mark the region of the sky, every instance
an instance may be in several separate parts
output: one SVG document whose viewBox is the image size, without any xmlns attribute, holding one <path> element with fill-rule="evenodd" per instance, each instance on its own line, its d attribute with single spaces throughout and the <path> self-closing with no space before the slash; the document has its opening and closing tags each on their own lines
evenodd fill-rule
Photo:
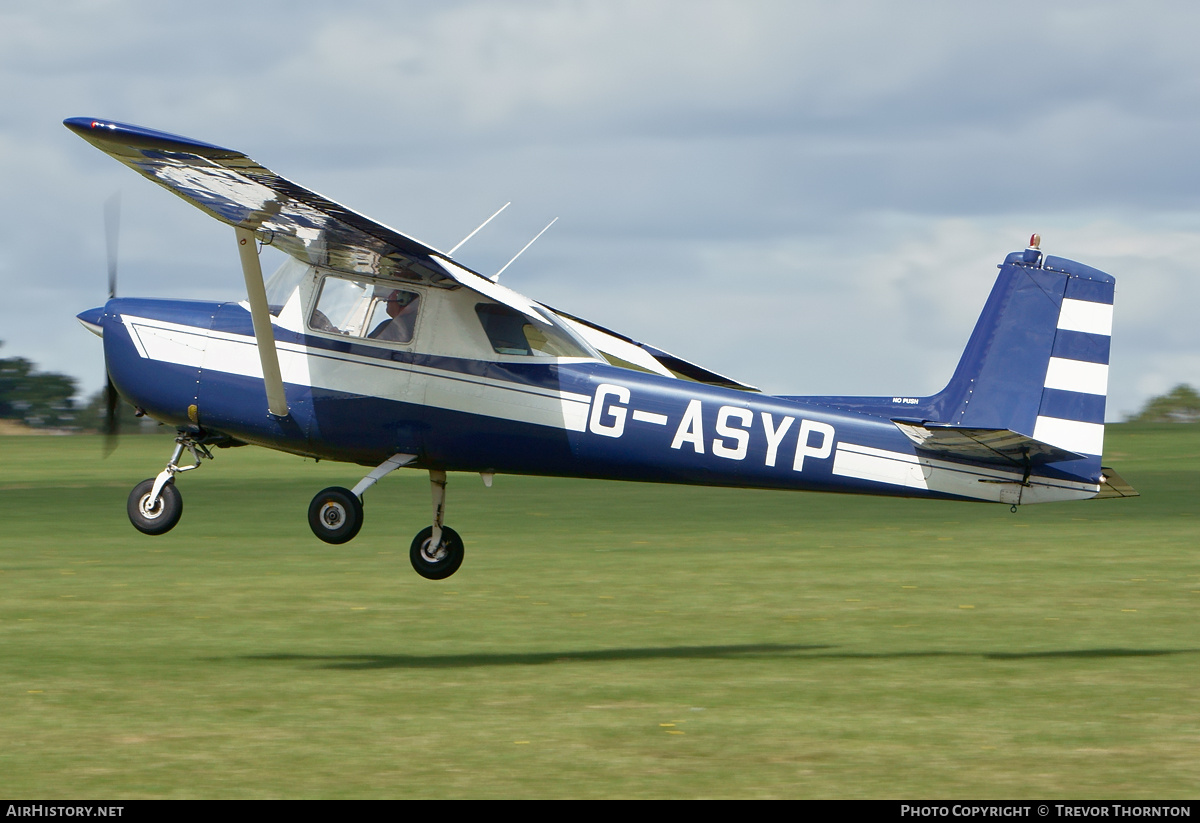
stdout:
<svg viewBox="0 0 1200 823">
<path fill-rule="evenodd" d="M 502 276 L 510 288 L 776 394 L 932 395 L 947 382 L 1005 255 L 1039 232 L 1044 251 L 1104 270 L 1118 278 L 1107 417 L 1117 421 L 1180 382 L 1200 386 L 1200 165 L 1195 159 L 1200 142 L 1200 7 L 1187 3 L 740 2 L 583 0 L 555 2 L 211 2 L 183 7 L 143 0 L 67 0 L 54 4 L 16 1 L 0 7 L 0 357 L 27 356 L 43 370 L 71 374 L 87 394 L 103 385 L 102 346 L 73 317 L 106 298 L 103 202 L 121 193 L 120 295 L 240 300 L 245 296 L 232 230 L 129 171 L 61 127 L 64 117 L 87 116 L 139 124 L 240 150 L 279 174 L 438 248 L 449 249 L 506 201 L 514 204 L 455 254 L 464 265 L 493 274 L 552 218 L 560 220 Z"/>
</svg>

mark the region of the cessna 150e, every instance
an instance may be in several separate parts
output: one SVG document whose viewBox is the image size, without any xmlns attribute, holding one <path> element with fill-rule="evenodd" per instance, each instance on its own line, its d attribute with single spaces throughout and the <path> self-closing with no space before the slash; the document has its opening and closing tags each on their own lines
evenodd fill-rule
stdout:
<svg viewBox="0 0 1200 823">
<path fill-rule="evenodd" d="M 443 520 L 447 472 L 505 473 L 993 501 L 1012 505 L 1137 494 L 1101 463 L 1114 288 L 1113 278 L 1097 269 L 1041 253 L 1038 240 L 1007 257 L 948 386 L 931 397 L 773 396 L 514 292 L 432 248 L 278 176 L 241 153 L 188 138 L 108 121 L 73 117 L 64 124 L 88 142 L 234 229 L 249 299 L 224 303 L 113 297 L 78 318 L 102 338 L 110 386 L 140 411 L 179 431 L 166 469 L 133 488 L 127 510 L 135 527 L 148 535 L 168 532 L 183 510 L 175 477 L 212 456 L 209 448 L 248 444 L 373 468 L 353 488 L 329 487 L 312 498 L 308 522 L 318 538 L 332 544 L 350 541 L 362 527 L 364 491 L 397 467 L 428 470 L 433 496 L 432 524 L 417 534 L 410 549 L 411 564 L 426 579 L 448 578 L 463 562 L 463 541 Z M 258 262 L 259 244 L 279 248 L 291 257 L 265 284 Z"/>
</svg>

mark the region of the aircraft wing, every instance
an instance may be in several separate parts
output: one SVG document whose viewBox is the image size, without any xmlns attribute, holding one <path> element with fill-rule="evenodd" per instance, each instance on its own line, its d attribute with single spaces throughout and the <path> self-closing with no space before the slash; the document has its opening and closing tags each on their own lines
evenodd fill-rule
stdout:
<svg viewBox="0 0 1200 823">
<path fill-rule="evenodd" d="M 188 138 L 132 125 L 86 118 L 65 119 L 64 125 L 96 147 L 215 218 L 231 226 L 253 231 L 259 240 L 308 263 L 345 272 L 436 285 L 460 284 L 535 318 L 542 319 L 534 302 L 456 263 L 437 250 L 283 178 L 239 152 Z"/>
<path fill-rule="evenodd" d="M 88 118 L 69 118 L 64 125 L 97 148 L 220 221 L 253 234 L 260 242 L 277 248 L 306 263 L 345 272 L 438 286 L 461 285 L 544 323 L 551 311 L 614 363 L 699 382 L 752 391 L 756 389 L 579 318 L 550 309 L 451 260 L 450 256 L 290 181 L 265 168 L 242 153 L 193 139 L 127 124 Z"/>
<path fill-rule="evenodd" d="M 707 384 L 746 391 L 759 392 L 757 388 L 704 368 L 652 346 L 642 343 L 586 320 L 546 306 L 613 364 Z"/>
<path fill-rule="evenodd" d="M 1032 465 L 1072 460 L 1085 459 L 1083 455 L 1065 450 L 1006 429 L 995 429 L 964 427 L 924 421 L 895 418 L 892 422 L 922 450 L 965 459 L 991 463 L 1023 465 L 1027 462 Z"/>
</svg>

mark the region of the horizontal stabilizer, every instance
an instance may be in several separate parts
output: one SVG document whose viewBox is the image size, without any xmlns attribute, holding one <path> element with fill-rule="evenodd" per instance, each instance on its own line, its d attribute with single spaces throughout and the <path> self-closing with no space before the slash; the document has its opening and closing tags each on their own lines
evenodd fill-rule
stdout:
<svg viewBox="0 0 1200 823">
<path fill-rule="evenodd" d="M 1102 469 L 1100 490 L 1094 499 L 1141 496 L 1141 495 L 1112 469 L 1106 467 Z"/>
<path fill-rule="evenodd" d="M 924 421 L 893 418 L 892 422 L 922 450 L 969 460 L 1007 465 L 1034 465 L 1084 459 L 1084 455 L 1069 451 L 1006 429 L 964 427 Z"/>
</svg>

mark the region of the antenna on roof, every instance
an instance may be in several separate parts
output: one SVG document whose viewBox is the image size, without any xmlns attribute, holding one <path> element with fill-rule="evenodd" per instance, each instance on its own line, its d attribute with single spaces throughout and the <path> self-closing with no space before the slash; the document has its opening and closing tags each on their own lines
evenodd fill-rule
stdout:
<svg viewBox="0 0 1200 823">
<path fill-rule="evenodd" d="M 490 278 L 494 282 L 498 282 L 501 273 L 509 267 L 510 265 L 557 221 L 558 217 L 556 217 L 519 251 L 515 256 Z"/>
<path fill-rule="evenodd" d="M 511 200 L 503 206 L 474 230 L 455 246 L 447 252 L 447 255 L 451 255 L 479 231 L 511 204 Z"/>
</svg>

